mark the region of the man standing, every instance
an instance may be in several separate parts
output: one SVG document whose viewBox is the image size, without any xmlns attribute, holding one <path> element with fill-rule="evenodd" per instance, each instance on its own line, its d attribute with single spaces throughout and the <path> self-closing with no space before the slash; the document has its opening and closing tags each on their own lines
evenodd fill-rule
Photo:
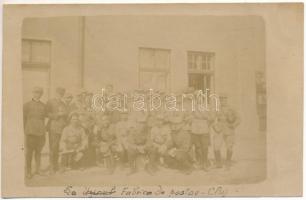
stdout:
<svg viewBox="0 0 306 200">
<path fill-rule="evenodd" d="M 74 111 L 80 112 L 84 112 L 85 110 L 85 101 L 86 91 L 84 89 L 80 89 L 76 95 L 76 96 L 73 102 L 72 103 L 75 110 Z"/>
<path fill-rule="evenodd" d="M 171 116 L 170 117 L 171 127 L 172 145 L 168 151 L 164 158 L 165 160 L 166 165 L 170 168 L 178 169 L 180 171 L 185 174 L 189 174 L 192 173 L 193 168 L 191 156 L 189 154 L 190 149 L 191 145 L 191 137 L 188 125 L 188 122 L 184 121 L 184 117 L 183 113 L 175 112 L 175 114 Z"/>
<path fill-rule="evenodd" d="M 128 113 L 126 112 L 121 112 L 120 115 L 120 121 L 118 121 L 115 125 L 116 143 L 116 149 L 118 156 L 119 160 L 119 166 L 122 170 L 123 169 L 125 164 L 128 160 L 127 159 L 127 149 L 128 131 Z"/>
<path fill-rule="evenodd" d="M 74 103 L 73 102 L 73 97 L 71 93 L 68 93 L 67 95 L 67 92 L 64 98 L 64 101 L 66 105 L 67 114 L 69 115 L 77 109 Z"/>
<path fill-rule="evenodd" d="M 209 116 L 207 111 L 196 111 L 193 113 L 193 117 L 191 123 L 191 134 L 192 144 L 194 144 L 195 148 L 196 158 L 200 165 L 200 168 L 204 170 L 204 171 L 208 171 L 208 169 L 210 165 L 208 158 L 208 148 L 210 144 L 209 125 Z"/>
<path fill-rule="evenodd" d="M 67 112 L 65 103 L 63 102 L 63 98 L 65 93 L 65 89 L 60 87 L 56 89 L 56 95 L 54 99 L 49 100 L 46 106 L 47 106 L 47 112 L 49 120 L 48 123 L 49 142 L 50 152 L 50 172 L 53 173 L 57 171 L 58 169 L 59 149 L 59 145 L 62 132 L 67 123 Z"/>
<path fill-rule="evenodd" d="M 220 102 L 220 109 L 217 113 L 217 120 L 222 128 L 220 129 L 222 133 L 223 138 L 224 141 L 226 146 L 226 168 L 229 169 L 231 165 L 231 163 L 233 152 L 233 148 L 235 140 L 235 130 L 240 123 L 240 119 L 237 113 L 234 109 L 233 109 L 228 106 L 227 97 L 225 94 L 223 94 L 219 96 Z M 220 156 L 220 147 L 216 147 L 218 148 L 215 148 L 215 154 L 218 159 Z M 221 137 L 216 137 L 213 141 L 217 144 L 221 144 L 223 143 L 219 141 L 222 139 Z"/>
<path fill-rule="evenodd" d="M 25 138 L 26 162 L 26 178 L 32 178 L 32 169 L 31 165 L 33 156 L 34 153 L 36 166 L 35 170 L 35 174 L 40 174 L 41 154 L 42 149 L 45 143 L 45 134 L 46 130 L 45 126 L 46 110 L 45 104 L 39 101 L 43 94 L 43 89 L 39 87 L 35 87 L 33 90 L 33 96 L 32 100 L 24 104 L 23 111 L 24 126 Z"/>
</svg>

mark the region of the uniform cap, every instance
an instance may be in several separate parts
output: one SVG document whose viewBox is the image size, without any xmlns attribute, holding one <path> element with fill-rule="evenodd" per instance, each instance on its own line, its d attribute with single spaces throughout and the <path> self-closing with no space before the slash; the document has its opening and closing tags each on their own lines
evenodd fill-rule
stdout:
<svg viewBox="0 0 306 200">
<path fill-rule="evenodd" d="M 61 87 L 57 87 L 56 89 L 56 93 L 63 95 L 64 95 L 66 90 L 64 89 L 66 88 Z"/>
</svg>

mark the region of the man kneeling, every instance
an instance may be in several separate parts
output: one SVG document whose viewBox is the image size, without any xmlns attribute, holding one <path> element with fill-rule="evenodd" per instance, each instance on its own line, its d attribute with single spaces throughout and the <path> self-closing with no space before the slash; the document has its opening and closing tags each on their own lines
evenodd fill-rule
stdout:
<svg viewBox="0 0 306 200">
<path fill-rule="evenodd" d="M 70 117 L 70 121 L 69 125 L 64 128 L 60 142 L 60 146 L 61 158 L 62 168 L 64 171 L 73 168 L 78 168 L 80 164 L 80 160 L 81 160 L 83 156 L 83 152 L 85 149 L 87 145 L 87 138 L 85 133 L 82 127 L 80 126 L 78 117 L 80 116 L 76 113 L 72 113 Z"/>
</svg>

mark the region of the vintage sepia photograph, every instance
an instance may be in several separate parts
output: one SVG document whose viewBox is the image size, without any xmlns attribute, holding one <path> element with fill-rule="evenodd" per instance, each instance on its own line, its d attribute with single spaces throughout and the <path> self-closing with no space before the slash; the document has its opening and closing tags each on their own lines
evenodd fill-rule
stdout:
<svg viewBox="0 0 306 200">
<path fill-rule="evenodd" d="M 26 18 L 22 26 L 22 39 L 23 107 L 26 167 L 25 182 L 30 186 L 75 185 L 96 185 L 102 183 L 123 184 L 157 184 L 161 182 L 165 184 L 230 184 L 253 183 L 264 180 L 266 175 L 266 120 L 265 45 L 264 22 L 259 16 L 228 17 L 202 16 L 110 16 Z M 200 110 L 192 109 L 190 103 L 200 103 L 190 96 L 198 91 L 206 92 L 208 98 L 215 94 L 218 99 L 207 98 L 208 105 L 207 109 Z M 115 106 L 126 99 L 125 110 Z M 176 109 L 174 105 L 167 107 L 162 105 L 176 104 L 179 108 L 184 102 L 184 110 Z M 214 109 L 215 105 L 219 103 L 221 108 Z M 167 101 L 167 97 L 172 97 L 171 102 Z M 103 105 L 107 108 L 97 110 Z M 149 108 L 150 102 L 154 107 Z"/>
<path fill-rule="evenodd" d="M 155 197 L 255 196 L 299 195 L 302 171 L 302 124 L 302 78 L 303 4 L 226 4 L 109 5 L 9 5 L 4 9 L 3 120 L 2 179 L 7 197 L 40 197 L 45 196 L 67 197 L 72 196 L 103 197 L 107 196 L 126 197 L 144 196 Z M 21 191 L 15 191 L 8 185 L 14 181 L 21 187 Z M 293 187 L 282 190 L 290 179 Z M 16 174 L 12 173 L 12 169 L 16 169 Z"/>
</svg>

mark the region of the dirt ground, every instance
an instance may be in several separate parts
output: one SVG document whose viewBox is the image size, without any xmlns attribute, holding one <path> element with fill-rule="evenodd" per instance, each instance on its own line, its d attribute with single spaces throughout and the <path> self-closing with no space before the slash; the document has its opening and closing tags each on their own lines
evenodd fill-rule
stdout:
<svg viewBox="0 0 306 200">
<path fill-rule="evenodd" d="M 155 175 L 151 175 L 142 170 L 135 174 L 127 176 L 129 169 L 117 169 L 113 175 L 108 174 L 106 169 L 102 167 L 93 167 L 82 170 L 73 170 L 62 173 L 57 173 L 53 175 L 35 176 L 31 180 L 26 180 L 26 184 L 29 186 L 68 186 L 66 185 L 80 186 L 123 185 L 145 185 L 149 186 L 160 185 L 172 185 L 180 186 L 203 185 L 230 184 L 250 184 L 264 180 L 266 175 L 266 150 L 265 133 L 259 133 L 246 137 L 240 137 L 236 139 L 236 144 L 233 159 L 234 161 L 232 167 L 228 170 L 223 168 L 219 169 L 211 169 L 207 172 L 200 170 L 195 170 L 190 174 L 187 175 L 173 169 L 161 168 Z M 48 155 L 44 155 L 43 159 L 44 167 L 48 167 Z M 212 152 L 210 148 L 210 153 Z"/>
</svg>

